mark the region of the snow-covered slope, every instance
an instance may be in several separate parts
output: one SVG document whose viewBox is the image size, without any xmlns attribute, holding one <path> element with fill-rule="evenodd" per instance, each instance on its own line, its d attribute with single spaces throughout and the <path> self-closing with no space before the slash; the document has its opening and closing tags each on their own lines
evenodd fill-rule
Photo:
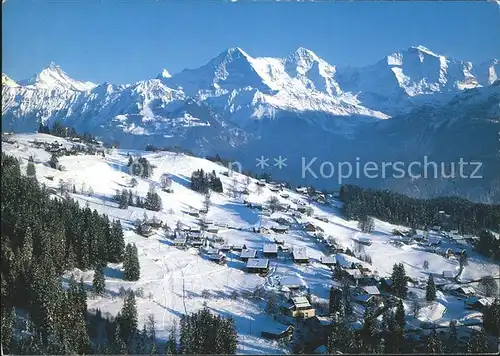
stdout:
<svg viewBox="0 0 500 356">
<path fill-rule="evenodd" d="M 478 68 L 477 74 L 481 79 L 476 78 L 472 72 L 473 66 L 471 62 L 457 60 L 439 55 L 422 46 L 415 46 L 403 51 L 395 52 L 377 63 L 363 68 L 346 68 L 339 73 L 339 83 L 344 90 L 357 94 L 358 98 L 365 106 L 374 108 L 393 115 L 399 113 L 407 112 L 412 108 L 427 103 L 437 102 L 449 96 L 445 95 L 463 90 L 491 84 L 483 79 L 487 74 L 487 68 Z M 440 96 L 434 96 L 433 94 L 446 94 Z"/>
</svg>

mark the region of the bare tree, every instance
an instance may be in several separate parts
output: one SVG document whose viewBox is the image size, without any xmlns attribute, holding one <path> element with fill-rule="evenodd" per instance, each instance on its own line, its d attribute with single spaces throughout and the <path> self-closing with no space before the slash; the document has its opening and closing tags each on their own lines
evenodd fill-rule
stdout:
<svg viewBox="0 0 500 356">
<path fill-rule="evenodd" d="M 307 208 L 306 206 L 305 212 L 307 216 L 311 216 L 313 215 L 313 211 L 312 207 L 308 206 Z"/>
<path fill-rule="evenodd" d="M 257 195 L 259 195 L 260 196 L 263 192 L 263 187 L 259 184 L 258 183 L 256 190 Z"/>
<path fill-rule="evenodd" d="M 421 305 L 418 299 L 413 299 L 411 305 L 411 310 L 414 317 L 417 318 L 421 308 Z"/>
<path fill-rule="evenodd" d="M 430 269 L 429 268 L 429 263 L 426 259 L 423 263 L 423 268 L 426 270 Z"/>
<path fill-rule="evenodd" d="M 172 183 L 172 180 L 169 174 L 165 173 L 163 173 L 160 178 L 160 185 L 163 190 L 166 190 L 170 188 Z"/>
<path fill-rule="evenodd" d="M 210 189 L 208 189 L 205 194 L 204 203 L 203 201 L 204 209 L 208 212 L 211 205 L 211 193 Z"/>
</svg>

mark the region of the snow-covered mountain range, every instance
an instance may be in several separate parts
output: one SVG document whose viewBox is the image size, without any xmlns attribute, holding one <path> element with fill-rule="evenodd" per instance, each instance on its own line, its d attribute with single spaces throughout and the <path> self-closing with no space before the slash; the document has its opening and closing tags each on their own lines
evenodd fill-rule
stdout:
<svg viewBox="0 0 500 356">
<path fill-rule="evenodd" d="M 117 139 L 122 146 L 141 148 L 148 143 L 159 146 L 180 145 L 200 154 L 222 153 L 243 162 L 254 170 L 256 151 L 268 156 L 280 153 L 352 159 L 354 152 L 367 157 L 378 151 L 381 159 L 396 148 L 385 136 L 389 130 L 398 139 L 407 137 L 417 146 L 396 149 L 399 153 L 422 152 L 440 140 L 443 134 L 452 136 L 456 127 L 472 124 L 498 127 L 500 92 L 498 81 L 500 71 L 498 59 L 478 64 L 440 56 L 421 45 L 390 54 L 375 64 L 359 68 L 341 68 L 328 63 L 304 47 L 283 58 L 254 58 L 240 48 L 229 48 L 201 67 L 172 74 L 165 68 L 154 78 L 126 85 L 98 84 L 71 79 L 61 68 L 53 63 L 32 78 L 16 81 L 2 73 L 2 123 L 5 131 L 33 132 L 41 122 L 50 124 L 57 120 L 80 131 L 88 131 L 110 142 Z M 452 152 L 468 156 L 463 143 L 450 143 Z M 435 127 L 441 127 L 446 120 L 451 120 L 446 131 L 437 136 Z M 418 132 L 426 132 L 425 140 L 415 141 Z M 365 141 L 369 144 L 359 148 L 356 143 Z M 291 175 L 280 170 L 277 175 Z M 489 144 L 494 151 L 495 139 Z M 329 187 L 329 181 L 318 184 Z M 484 138 L 478 145 L 486 145 Z"/>
</svg>

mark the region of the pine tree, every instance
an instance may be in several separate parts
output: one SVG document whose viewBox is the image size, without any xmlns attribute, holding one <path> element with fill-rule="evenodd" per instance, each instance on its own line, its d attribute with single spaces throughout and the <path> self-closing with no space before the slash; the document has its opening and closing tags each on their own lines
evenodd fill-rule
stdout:
<svg viewBox="0 0 500 356">
<path fill-rule="evenodd" d="M 130 281 L 137 281 L 140 277 L 140 267 L 137 248 L 134 244 L 127 244 L 125 251 L 125 256 L 123 265 L 124 269 L 124 279 Z"/>
<path fill-rule="evenodd" d="M 99 295 L 103 295 L 105 288 L 105 281 L 103 268 L 102 264 L 99 263 L 96 267 L 94 271 L 93 284 L 94 292 Z"/>
<path fill-rule="evenodd" d="M 430 274 L 427 282 L 426 291 L 426 300 L 429 302 L 434 301 L 436 298 L 436 288 L 432 274 Z"/>
<path fill-rule="evenodd" d="M 478 332 L 474 333 L 474 334 L 470 339 L 467 345 L 466 349 L 466 353 L 473 353 L 482 354 L 494 351 L 490 349 L 487 337 L 485 332 L 483 328 Z"/>
<path fill-rule="evenodd" d="M 427 341 L 427 352 L 430 354 L 438 354 L 443 352 L 442 347 L 441 341 L 439 337 L 435 328 L 434 328 L 431 333 Z"/>
<path fill-rule="evenodd" d="M 408 279 L 406 275 L 405 269 L 403 263 L 395 264 L 394 263 L 392 275 L 391 277 L 393 282 L 393 289 L 394 295 L 400 298 L 405 299 L 407 295 L 408 289 L 407 285 Z"/>
<path fill-rule="evenodd" d="M 403 303 L 401 300 L 399 300 L 397 306 L 395 316 L 395 321 L 398 326 L 403 329 L 404 329 L 405 323 L 405 311 Z"/>
<path fill-rule="evenodd" d="M 54 154 L 53 153 L 49 161 L 49 166 L 54 169 L 58 169 L 59 167 L 59 162 L 57 156 Z"/>
<path fill-rule="evenodd" d="M 123 307 L 122 307 L 118 321 L 120 332 L 120 338 L 128 343 L 131 339 L 137 332 L 138 322 L 138 315 L 136 303 L 135 295 L 133 291 L 129 290 L 126 295 Z"/>
<path fill-rule="evenodd" d="M 26 173 L 27 177 L 36 179 L 36 170 L 33 156 L 30 156 L 28 160 L 27 168 Z"/>
<path fill-rule="evenodd" d="M 456 351 L 458 339 L 457 332 L 456 324 L 456 320 L 451 320 L 449 324 L 449 334 L 446 346 L 446 349 L 447 353 L 455 353 Z"/>
</svg>

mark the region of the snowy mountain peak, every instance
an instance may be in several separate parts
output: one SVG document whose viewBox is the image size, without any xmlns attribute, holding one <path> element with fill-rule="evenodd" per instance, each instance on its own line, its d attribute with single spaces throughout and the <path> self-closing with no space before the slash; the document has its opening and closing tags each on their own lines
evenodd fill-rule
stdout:
<svg viewBox="0 0 500 356">
<path fill-rule="evenodd" d="M 26 86 L 30 86 L 32 85 L 42 89 L 70 90 L 79 91 L 86 91 L 96 87 L 95 83 L 78 81 L 71 78 L 64 72 L 60 66 L 53 62 L 51 62 L 46 68 L 36 75 L 28 79 L 20 81 L 19 84 Z"/>
<path fill-rule="evenodd" d="M 158 75 L 157 79 L 163 79 L 163 78 L 167 79 L 172 77 L 172 76 L 167 69 L 163 69 L 161 73 Z"/>
<path fill-rule="evenodd" d="M 18 85 L 15 81 L 6 75 L 7 74 L 2 73 L 2 85 L 3 85 L 11 87 L 17 87 Z"/>
<path fill-rule="evenodd" d="M 408 51 L 411 52 L 417 51 L 417 52 L 429 55 L 435 57 L 440 57 L 439 55 L 433 52 L 429 49 L 427 47 L 420 45 L 416 45 L 418 46 L 414 46 L 410 47 Z"/>
</svg>

